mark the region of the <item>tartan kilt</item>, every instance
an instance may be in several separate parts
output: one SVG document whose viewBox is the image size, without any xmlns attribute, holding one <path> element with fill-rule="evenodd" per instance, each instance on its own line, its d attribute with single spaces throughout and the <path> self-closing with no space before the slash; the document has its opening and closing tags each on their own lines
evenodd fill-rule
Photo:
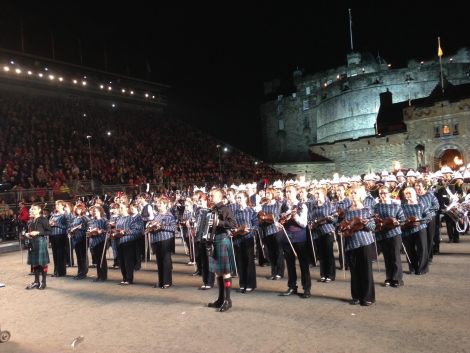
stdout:
<svg viewBox="0 0 470 353">
<path fill-rule="evenodd" d="M 31 240 L 33 246 L 32 250 L 28 251 L 28 259 L 27 263 L 30 265 L 37 266 L 37 265 L 44 266 L 50 263 L 49 259 L 48 246 L 47 238 L 43 236 L 32 239 Z"/>
<path fill-rule="evenodd" d="M 214 245 L 214 249 L 213 256 L 209 257 L 209 271 L 214 273 L 223 274 L 231 274 L 232 276 L 236 276 L 235 260 L 233 256 L 233 249 L 231 240 L 229 236 L 225 233 L 215 234 Z"/>
</svg>

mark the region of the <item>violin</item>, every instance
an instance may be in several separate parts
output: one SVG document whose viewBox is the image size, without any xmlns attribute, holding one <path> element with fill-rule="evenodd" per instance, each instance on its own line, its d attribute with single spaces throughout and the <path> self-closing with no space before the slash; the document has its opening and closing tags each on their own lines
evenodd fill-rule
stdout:
<svg viewBox="0 0 470 353">
<path fill-rule="evenodd" d="M 376 226 L 375 232 L 383 232 L 388 231 L 397 227 L 400 226 L 400 222 L 396 219 L 393 217 L 389 217 L 381 218 L 377 213 L 374 217 L 375 222 Z"/>
<path fill-rule="evenodd" d="M 232 231 L 232 235 L 233 237 L 242 236 L 248 234 L 250 232 L 250 228 L 245 225 L 243 225 L 237 228 Z"/>
<path fill-rule="evenodd" d="M 404 221 L 401 227 L 404 230 L 415 228 L 422 224 L 423 220 L 418 219 L 416 216 L 410 216 Z"/>
<path fill-rule="evenodd" d="M 273 214 L 270 214 L 263 211 L 259 211 L 261 212 L 258 212 L 257 217 L 261 225 L 270 225 L 274 223 L 274 218 Z"/>
<path fill-rule="evenodd" d="M 82 227 L 81 223 L 80 225 L 78 225 L 70 229 L 69 234 L 70 236 L 74 236 L 75 235 L 77 230 L 78 230 Z"/>
<path fill-rule="evenodd" d="M 355 217 L 350 220 L 352 221 L 343 220 L 340 224 L 339 229 L 343 236 L 346 237 L 350 237 L 356 232 L 364 229 L 365 225 L 370 221 L 368 219 L 364 219 L 357 217 Z"/>
<path fill-rule="evenodd" d="M 99 229 L 95 228 L 91 229 L 89 229 L 86 233 L 86 237 L 90 238 L 93 237 L 100 235 Z"/>
<path fill-rule="evenodd" d="M 312 228 L 316 228 L 322 225 L 324 225 L 333 221 L 333 217 L 331 216 L 327 216 L 325 217 L 321 217 L 317 219 L 315 219 L 312 223 L 311 221 L 311 226 Z"/>
<path fill-rule="evenodd" d="M 145 231 L 146 234 L 156 232 L 160 230 L 162 226 L 163 225 L 159 222 L 155 221 L 152 221 L 147 224 Z"/>
<path fill-rule="evenodd" d="M 293 218 L 297 213 L 297 209 L 293 208 L 290 212 L 288 212 L 281 214 L 279 221 L 279 222 L 281 225 L 285 225 L 288 222 L 292 220 L 293 220 Z"/>
<path fill-rule="evenodd" d="M 114 239 L 118 239 L 122 238 L 125 234 L 125 233 L 124 229 L 112 229 L 110 233 L 110 237 Z"/>
</svg>

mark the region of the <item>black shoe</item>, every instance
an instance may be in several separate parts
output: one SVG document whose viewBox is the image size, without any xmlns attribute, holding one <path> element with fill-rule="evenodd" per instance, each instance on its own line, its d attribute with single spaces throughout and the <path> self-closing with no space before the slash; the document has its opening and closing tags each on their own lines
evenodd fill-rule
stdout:
<svg viewBox="0 0 470 353">
<path fill-rule="evenodd" d="M 47 283 L 43 282 L 37 287 L 37 289 L 42 290 L 44 290 L 46 288 L 46 284 Z"/>
<path fill-rule="evenodd" d="M 208 305 L 206 306 L 213 308 L 220 308 L 224 302 L 222 299 L 218 300 L 216 300 L 216 301 L 212 303 L 208 303 Z"/>
<path fill-rule="evenodd" d="M 96 278 L 91 281 L 93 282 L 98 282 L 102 281 L 101 278 Z"/>
<path fill-rule="evenodd" d="M 25 288 L 25 289 L 29 290 L 37 288 L 39 288 L 40 284 L 38 282 L 34 282 L 32 283 Z"/>
<path fill-rule="evenodd" d="M 330 283 L 330 282 L 334 281 L 334 279 L 327 277 L 326 277 L 324 282 L 326 283 Z"/>
<path fill-rule="evenodd" d="M 390 286 L 396 288 L 401 287 L 399 286 L 404 286 L 404 282 L 403 281 L 399 281 L 393 280 L 392 282 L 391 280 Z"/>
<path fill-rule="evenodd" d="M 239 289 L 239 292 L 243 294 L 246 293 L 246 288 L 243 288 L 243 287 Z"/>
<path fill-rule="evenodd" d="M 370 306 L 375 302 L 369 301 L 361 301 L 360 304 L 362 306 Z"/>
<path fill-rule="evenodd" d="M 278 295 L 281 296 L 290 296 L 296 294 L 297 294 L 297 289 L 295 288 L 287 288 L 289 289 L 285 292 Z"/>
<path fill-rule="evenodd" d="M 190 275 L 193 276 L 200 276 L 201 274 L 201 272 L 199 271 L 195 271 L 195 272 Z"/>
<path fill-rule="evenodd" d="M 383 285 L 385 286 L 383 287 L 387 287 L 391 286 L 392 281 L 387 279 L 388 280 L 385 280 Z"/>
<path fill-rule="evenodd" d="M 232 302 L 229 298 L 228 300 L 224 300 L 224 301 L 220 307 L 219 307 L 218 311 L 220 312 L 224 312 L 229 310 L 232 306 Z"/>
<path fill-rule="evenodd" d="M 360 300 L 356 299 L 352 299 L 349 303 L 351 304 L 349 305 L 356 305 L 360 304 Z"/>
<path fill-rule="evenodd" d="M 308 291 L 306 290 L 300 297 L 304 299 L 312 297 L 311 296 L 311 295 L 310 291 Z"/>
<path fill-rule="evenodd" d="M 321 278 L 316 281 L 318 282 L 325 282 L 326 281 L 326 277 L 321 277 Z"/>
<path fill-rule="evenodd" d="M 266 279 L 269 280 L 274 280 L 275 278 L 275 276 L 271 275 L 272 276 L 267 276 Z"/>
</svg>

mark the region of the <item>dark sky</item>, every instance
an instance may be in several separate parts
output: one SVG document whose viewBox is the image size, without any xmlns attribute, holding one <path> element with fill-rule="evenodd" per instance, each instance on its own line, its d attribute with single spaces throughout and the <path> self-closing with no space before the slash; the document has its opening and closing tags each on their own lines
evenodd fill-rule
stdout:
<svg viewBox="0 0 470 353">
<path fill-rule="evenodd" d="M 429 59 L 437 54 L 437 36 L 441 36 L 441 43 L 445 54 L 451 54 L 461 47 L 470 45 L 468 14 L 458 2 L 441 2 L 436 6 L 430 2 L 392 1 L 319 1 L 306 1 L 196 2 L 192 5 L 170 5 L 156 1 L 126 1 L 122 6 L 111 2 L 60 1 L 11 2 L 7 5 L 3 4 L 0 14 L 0 46 L 9 49 L 20 50 L 20 17 L 23 21 L 26 52 L 51 57 L 50 39 L 53 32 L 57 60 L 79 63 L 77 37 L 82 42 L 84 65 L 104 69 L 104 43 L 106 43 L 109 71 L 146 78 L 146 57 L 151 67 L 151 80 L 171 84 L 173 107 L 189 121 L 202 129 L 207 129 L 233 145 L 259 156 L 260 144 L 259 104 L 263 102 L 263 81 L 278 77 L 287 81 L 297 66 L 309 73 L 344 65 L 349 46 L 348 8 L 352 9 L 355 50 L 379 54 L 394 66 L 404 66 L 409 58 Z"/>
</svg>

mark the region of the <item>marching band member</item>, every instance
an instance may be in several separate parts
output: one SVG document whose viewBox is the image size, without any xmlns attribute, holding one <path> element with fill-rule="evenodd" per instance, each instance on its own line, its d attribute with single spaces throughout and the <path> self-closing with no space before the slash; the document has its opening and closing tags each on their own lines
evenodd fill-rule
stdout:
<svg viewBox="0 0 470 353">
<path fill-rule="evenodd" d="M 430 220 L 428 207 L 418 201 L 415 189 L 411 187 L 404 188 L 404 194 L 407 203 L 403 204 L 402 206 L 405 217 L 409 220 L 404 226 L 403 235 L 403 242 L 407 250 L 408 255 L 410 259 L 410 274 L 422 275 L 428 272 L 428 258 L 426 224 Z"/>
<path fill-rule="evenodd" d="M 95 282 L 103 282 L 107 280 L 107 274 L 108 270 L 106 257 L 104 256 L 102 261 L 103 252 L 105 251 L 106 244 L 105 240 L 108 229 L 108 223 L 105 217 L 105 210 L 100 206 L 92 206 L 91 211 L 92 218 L 89 220 L 88 227 L 87 236 L 89 240 L 90 251 L 92 255 L 93 261 L 96 265 L 97 271 L 97 278 L 92 281 Z"/>
<path fill-rule="evenodd" d="M 238 271 L 239 275 L 239 285 L 241 294 L 253 291 L 256 287 L 256 270 L 254 258 L 254 232 L 258 225 L 257 213 L 253 208 L 248 206 L 248 194 L 244 191 L 240 191 L 236 196 L 237 207 L 235 210 L 234 216 L 237 223 L 237 230 L 233 233 L 234 237 L 234 245 Z"/>
<path fill-rule="evenodd" d="M 338 213 L 337 229 L 339 225 L 343 220 L 345 211 L 351 207 L 351 201 L 346 195 L 346 184 L 342 183 L 337 186 L 337 200 L 335 204 L 336 205 L 336 209 Z M 341 268 L 348 269 L 347 261 L 343 261 L 344 250 L 343 237 L 336 231 L 336 237 L 339 249 L 340 249 L 338 258 L 339 262 Z"/>
<path fill-rule="evenodd" d="M 142 193 L 137 196 L 137 201 L 139 205 L 140 211 L 141 216 L 144 223 L 144 229 L 148 222 L 154 219 L 154 213 L 152 205 L 148 203 L 149 195 L 146 193 Z M 137 243 L 137 257 L 138 263 L 137 267 L 139 267 L 140 263 L 145 260 L 146 256 L 149 261 L 149 253 L 145 254 L 145 237 L 140 237 Z"/>
<path fill-rule="evenodd" d="M 185 244 L 185 249 L 188 249 L 188 253 L 189 259 L 188 265 L 193 265 L 195 261 L 195 256 L 194 256 L 190 242 L 189 233 L 189 223 L 192 218 L 192 206 L 190 203 L 187 208 L 185 198 L 180 198 L 176 203 L 175 211 L 173 214 L 176 218 L 177 226 L 182 234 L 182 237 Z"/>
<path fill-rule="evenodd" d="M 50 225 L 47 219 L 41 215 L 42 209 L 42 205 L 37 203 L 31 205 L 30 212 L 31 218 L 27 226 L 27 231 L 24 235 L 30 239 L 30 245 L 28 251 L 28 263 L 33 269 L 35 277 L 35 281 L 26 287 L 28 290 L 36 288 L 42 290 L 46 288 L 46 280 L 49 261 L 48 246 L 46 237 L 50 235 L 51 230 Z M 39 275 L 42 274 L 42 280 L 40 284 L 39 280 Z"/>
<path fill-rule="evenodd" d="M 271 188 L 267 188 L 265 192 L 265 200 L 261 207 L 261 211 L 272 219 L 272 221 L 268 222 L 259 221 L 259 228 L 263 235 L 268 251 L 271 267 L 271 275 L 266 279 L 274 280 L 278 280 L 284 277 L 285 266 L 281 243 L 280 241 L 282 235 L 277 227 L 274 223 L 274 221 L 279 219 L 281 206 L 282 204 L 274 199 L 275 190 Z"/>
<path fill-rule="evenodd" d="M 87 217 L 85 216 L 86 208 L 84 204 L 77 204 L 73 210 L 73 217 L 70 224 L 68 229 L 71 237 L 72 245 L 76 253 L 78 270 L 77 274 L 73 279 L 80 280 L 86 278 L 88 272 L 86 239 L 87 221 Z"/>
<path fill-rule="evenodd" d="M 405 219 L 401 205 L 396 203 L 392 202 L 390 190 L 389 188 L 384 186 L 379 189 L 379 197 L 380 201 L 374 208 L 374 214 L 378 215 L 383 220 L 388 218 L 392 219 L 392 225 L 388 228 L 381 231 L 376 231 L 376 238 L 381 247 L 384 258 L 386 275 L 384 286 L 398 287 L 403 285 L 403 276 L 400 252 L 402 244 L 400 223 Z"/>
<path fill-rule="evenodd" d="M 285 187 L 286 199 L 281 208 L 280 222 L 276 225 L 284 227 L 284 237 L 281 238 L 282 245 L 287 267 L 288 275 L 288 290 L 280 295 L 283 296 L 289 296 L 297 293 L 297 275 L 295 265 L 295 261 L 296 253 L 300 264 L 301 274 L 301 281 L 304 291 L 301 298 L 310 298 L 311 280 L 309 270 L 308 248 L 306 243 L 307 209 L 306 205 L 299 203 L 297 196 L 297 188 L 293 185 L 289 185 Z"/>
<path fill-rule="evenodd" d="M 74 217 L 73 211 L 74 207 L 72 203 L 67 201 L 64 201 L 65 204 L 64 209 L 64 213 L 66 217 L 67 221 L 67 229 L 70 229 L 70 226 Z M 67 243 L 66 244 L 66 266 L 69 267 L 73 267 L 74 265 L 74 258 L 73 253 L 71 250 L 73 247 L 71 243 L 73 243 L 72 242 L 69 235 Z"/>
<path fill-rule="evenodd" d="M 172 261 L 171 257 L 172 251 L 172 239 L 174 238 L 177 226 L 175 217 L 170 211 L 170 199 L 164 196 L 159 198 L 157 204 L 158 212 L 155 216 L 154 220 L 147 224 L 147 232 L 150 232 L 152 252 L 156 255 L 156 259 L 158 270 L 158 283 L 154 284 L 154 288 L 160 288 L 164 289 L 169 288 L 172 284 Z"/>
<path fill-rule="evenodd" d="M 436 226 L 436 213 L 440 208 L 438 200 L 432 191 L 426 191 L 425 182 L 420 180 L 415 183 L 415 189 L 418 196 L 419 203 L 420 203 L 427 207 L 428 209 L 430 221 L 427 225 L 426 229 L 427 235 L 427 240 L 428 258 L 431 263 L 433 256 L 434 243 Z"/>
<path fill-rule="evenodd" d="M 370 209 L 364 206 L 363 202 L 367 195 L 363 186 L 353 186 L 349 192 L 352 204 L 350 208 L 345 211 L 343 225 L 345 221 L 350 222 L 346 229 L 341 229 L 345 238 L 345 250 L 348 255 L 349 266 L 351 274 L 351 285 L 352 305 L 360 304 L 364 306 L 372 305 L 375 301 L 375 292 L 372 268 L 372 257 L 374 252 L 374 237 L 373 232 L 375 224 L 372 218 L 372 213 Z M 355 227 L 351 227 L 354 223 Z"/>
<path fill-rule="evenodd" d="M 232 307 L 232 302 L 230 296 L 230 292 L 232 284 L 232 275 L 235 271 L 235 260 L 233 257 L 233 249 L 231 241 L 229 237 L 228 231 L 236 227 L 236 222 L 232 213 L 228 207 L 223 204 L 223 193 L 221 189 L 216 188 L 211 190 L 210 197 L 213 204 L 212 211 L 217 217 L 212 227 L 211 232 L 215 233 L 213 241 L 213 253 L 209 258 L 209 263 L 210 271 L 214 273 L 217 278 L 219 293 L 218 299 L 214 302 L 208 304 L 208 307 L 218 308 L 218 312 L 224 312 L 228 310 Z"/>
<path fill-rule="evenodd" d="M 51 228 L 51 232 L 50 239 L 53 256 L 54 268 L 54 272 L 53 277 L 62 277 L 66 275 L 66 253 L 67 233 L 66 235 L 67 227 L 67 218 L 64 212 L 65 201 L 60 200 L 55 201 L 55 210 L 50 217 L 49 222 Z"/>
<path fill-rule="evenodd" d="M 196 203 L 198 206 L 196 212 L 196 248 L 199 250 L 195 253 L 200 256 L 195 257 L 197 258 L 197 271 L 192 275 L 201 275 L 202 277 L 203 285 L 198 289 L 204 290 L 212 288 L 214 285 L 215 278 L 214 273 L 209 270 L 209 258 L 207 250 L 206 241 L 203 237 L 206 229 L 209 229 L 207 216 L 210 211 L 207 202 L 207 195 L 199 191 Z"/>
<path fill-rule="evenodd" d="M 121 203 L 119 206 L 120 217 L 117 219 L 115 229 L 115 238 L 119 240 L 118 247 L 118 254 L 119 262 L 123 279 L 120 283 L 122 285 L 128 285 L 133 284 L 135 263 L 136 262 L 135 255 L 136 255 L 135 248 L 136 244 L 135 243 L 137 238 L 143 231 L 143 222 L 141 218 L 133 217 L 130 214 L 130 206 L 125 203 Z"/>
<path fill-rule="evenodd" d="M 116 223 L 120 216 L 119 213 L 119 204 L 117 203 L 111 203 L 110 208 L 110 217 L 108 225 L 111 231 L 115 229 Z M 111 240 L 111 246 L 113 254 L 113 263 L 112 268 L 118 268 L 119 266 L 119 262 L 118 249 L 119 239 L 112 237 Z"/>
<path fill-rule="evenodd" d="M 313 238 L 317 241 L 320 259 L 320 282 L 328 283 L 335 280 L 336 271 L 334 254 L 333 251 L 333 246 L 335 234 L 335 229 L 333 223 L 337 219 L 336 207 L 328 200 L 326 195 L 327 191 L 321 188 L 316 191 L 316 205 L 312 206 L 311 219 L 309 226 L 312 230 L 313 234 Z"/>
<path fill-rule="evenodd" d="M 142 224 L 142 230 L 141 234 L 137 235 L 135 242 L 136 255 L 135 260 L 135 271 L 141 270 L 141 264 L 142 260 L 141 253 L 142 255 L 141 247 L 143 244 L 145 253 L 145 241 L 144 234 L 145 224 L 140 213 L 139 208 L 139 203 L 131 203 L 129 207 L 129 212 L 134 221 Z"/>
</svg>

